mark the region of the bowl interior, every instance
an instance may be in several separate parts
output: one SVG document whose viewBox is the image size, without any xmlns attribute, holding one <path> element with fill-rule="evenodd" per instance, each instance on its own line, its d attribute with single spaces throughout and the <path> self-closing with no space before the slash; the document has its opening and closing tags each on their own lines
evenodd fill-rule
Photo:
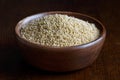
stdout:
<svg viewBox="0 0 120 80">
<path fill-rule="evenodd" d="M 33 15 L 25 18 L 18 23 L 15 29 L 15 31 L 18 37 L 25 41 L 26 42 L 32 44 L 36 46 L 40 46 L 41 48 L 41 45 L 39 44 L 31 43 L 30 41 L 26 40 L 25 39 L 21 37 L 20 30 L 23 26 L 24 27 L 23 25 L 27 24 L 32 20 L 43 17 L 43 16 L 53 14 L 66 14 L 66 15 L 75 17 L 79 19 L 82 19 L 91 23 L 94 23 L 99 30 L 100 30 L 100 34 L 99 38 L 93 41 L 82 45 L 74 46 L 69 46 L 72 47 L 80 47 L 78 48 L 82 47 L 80 48 L 92 45 L 100 40 L 102 37 L 103 36 L 106 34 L 106 31 L 102 23 L 98 20 L 94 18 L 84 14 L 72 12 L 68 12 L 58 11 L 54 11 L 52 12 L 46 12 L 38 14 Z M 42 46 L 45 47 L 50 48 L 47 46 Z M 56 47 L 51 47 L 54 48 Z"/>
</svg>

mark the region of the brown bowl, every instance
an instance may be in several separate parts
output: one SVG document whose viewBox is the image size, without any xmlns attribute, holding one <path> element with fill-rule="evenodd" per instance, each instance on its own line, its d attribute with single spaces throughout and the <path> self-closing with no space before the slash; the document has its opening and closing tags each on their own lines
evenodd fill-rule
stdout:
<svg viewBox="0 0 120 80">
<path fill-rule="evenodd" d="M 15 32 L 17 37 L 18 43 L 22 50 L 23 50 L 22 54 L 25 59 L 26 59 L 28 63 L 38 68 L 49 71 L 61 72 L 72 71 L 76 70 L 81 69 L 88 66 L 94 62 L 98 56 L 103 45 L 105 39 L 106 33 L 106 32 L 105 28 L 101 22 L 94 18 L 84 14 L 72 12 L 56 11 L 52 11 L 54 12 L 46 12 L 30 16 L 20 21 L 15 28 Z M 22 38 L 20 34 L 20 30 L 23 24 L 27 24 L 30 20 L 37 19 L 35 18 L 46 16 L 44 15 L 55 14 L 57 13 L 58 14 L 67 14 L 69 16 L 73 16 L 77 18 L 85 20 L 95 24 L 96 26 L 100 31 L 100 37 L 98 39 L 86 44 L 77 46 L 63 47 L 59 48 L 57 47 L 53 47 L 43 46 L 38 44 L 32 43 Z"/>
</svg>

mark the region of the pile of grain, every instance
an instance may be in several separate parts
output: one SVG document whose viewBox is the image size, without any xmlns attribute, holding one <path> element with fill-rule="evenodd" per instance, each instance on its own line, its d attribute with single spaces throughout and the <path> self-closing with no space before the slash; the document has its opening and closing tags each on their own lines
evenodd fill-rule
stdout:
<svg viewBox="0 0 120 80">
<path fill-rule="evenodd" d="M 99 36 L 99 31 L 95 26 L 93 23 L 90 23 L 86 21 L 69 16 L 60 14 L 54 14 L 52 15 L 48 15 L 41 18 L 38 18 L 31 21 L 27 24 L 22 27 L 24 28 L 21 28 L 21 36 L 27 40 L 29 40 L 31 42 L 47 46 L 65 47 L 68 46 L 74 46 L 88 43 L 98 38 Z"/>
</svg>

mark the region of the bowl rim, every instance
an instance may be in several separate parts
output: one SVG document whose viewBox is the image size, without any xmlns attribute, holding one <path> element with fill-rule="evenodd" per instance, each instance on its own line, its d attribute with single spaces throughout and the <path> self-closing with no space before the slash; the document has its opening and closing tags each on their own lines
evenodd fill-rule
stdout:
<svg viewBox="0 0 120 80">
<path fill-rule="evenodd" d="M 63 49 L 77 49 L 82 48 L 80 49 L 91 46 L 97 43 L 101 40 L 104 39 L 102 38 L 106 36 L 106 30 L 104 25 L 97 19 L 91 16 L 81 13 L 68 11 L 48 11 L 50 12 L 45 12 L 39 13 L 32 15 L 29 16 L 24 18 L 18 22 L 16 26 L 15 27 L 15 33 L 18 39 L 19 38 L 20 39 L 27 44 L 31 46 L 36 48 L 51 49 L 58 49 L 56 50 Z M 18 29 L 22 27 L 19 27 L 20 24 L 24 22 L 27 18 L 29 18 L 41 15 L 54 14 L 63 14 L 61 13 L 66 14 L 70 14 L 81 15 L 81 16 L 89 18 L 93 20 L 99 24 L 101 25 L 102 29 L 100 36 L 95 40 L 92 41 L 88 43 L 79 45 L 71 46 L 62 47 L 50 46 L 41 45 L 36 43 L 30 42 L 30 41 L 25 39 L 21 37 L 19 31 L 21 29 Z"/>
</svg>

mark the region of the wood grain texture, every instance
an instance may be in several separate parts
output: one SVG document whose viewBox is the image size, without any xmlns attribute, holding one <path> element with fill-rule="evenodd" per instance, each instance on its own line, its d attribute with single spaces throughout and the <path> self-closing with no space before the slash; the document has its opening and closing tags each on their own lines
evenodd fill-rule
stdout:
<svg viewBox="0 0 120 80">
<path fill-rule="evenodd" d="M 0 0 L 0 49 L 0 80 L 120 80 L 120 31 L 120 24 L 119 19 L 120 19 L 119 0 L 59 0 L 61 1 L 55 0 L 35 0 L 7 0 Z M 27 64 L 23 59 L 20 54 L 20 51 L 16 44 L 16 42 L 14 32 L 14 28 L 19 20 L 20 20 L 27 16 L 38 13 L 48 11 L 54 11 L 52 10 L 56 10 L 73 11 L 87 14 L 94 17 L 95 17 L 103 22 L 106 27 L 107 31 L 107 38 L 101 53 L 96 61 L 90 66 L 86 68 L 81 70 L 68 73 L 56 73 L 48 72 L 41 70 L 39 70 Z"/>
</svg>

